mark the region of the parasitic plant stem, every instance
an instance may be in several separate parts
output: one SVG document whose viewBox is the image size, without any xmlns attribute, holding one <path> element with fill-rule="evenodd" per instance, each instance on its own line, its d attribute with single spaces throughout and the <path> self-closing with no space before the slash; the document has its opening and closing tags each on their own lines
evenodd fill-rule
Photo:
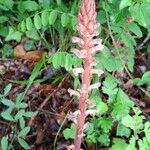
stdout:
<svg viewBox="0 0 150 150">
<path fill-rule="evenodd" d="M 103 72 L 102 70 L 93 69 L 96 64 L 96 62 L 93 57 L 94 55 L 97 51 L 101 51 L 103 49 L 103 45 L 101 44 L 101 40 L 97 38 L 96 29 L 100 26 L 98 25 L 100 24 L 96 23 L 96 19 L 95 0 L 81 0 L 80 11 L 79 9 L 78 18 L 78 22 L 76 28 L 78 32 L 79 36 L 77 37 L 73 37 L 72 40 L 73 43 L 77 43 L 79 45 L 80 49 L 72 49 L 72 53 L 76 55 L 78 57 L 82 59 L 83 63 L 83 68 L 74 68 L 73 71 L 74 75 L 81 74 L 81 78 L 82 80 L 81 85 L 81 89 L 78 91 L 80 92 L 69 89 L 68 92 L 72 95 L 76 96 L 79 100 L 79 112 L 75 122 L 77 127 L 76 135 L 74 141 L 74 150 L 80 150 L 82 140 L 83 136 L 83 132 L 85 123 L 86 116 L 87 114 L 86 107 L 89 95 L 90 90 L 100 87 L 100 83 L 96 83 L 92 85 L 90 85 L 92 75 L 96 73 L 99 77 Z"/>
</svg>

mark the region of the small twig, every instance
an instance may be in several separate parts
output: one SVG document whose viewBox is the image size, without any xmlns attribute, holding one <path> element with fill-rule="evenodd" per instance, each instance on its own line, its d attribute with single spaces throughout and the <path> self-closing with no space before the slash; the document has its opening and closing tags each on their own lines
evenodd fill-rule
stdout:
<svg viewBox="0 0 150 150">
<path fill-rule="evenodd" d="M 143 49 L 145 44 L 150 40 L 150 30 L 149 30 L 147 35 L 145 39 L 144 39 L 142 43 L 139 44 L 141 45 L 139 45 L 134 49 L 137 50 L 142 50 Z"/>
</svg>

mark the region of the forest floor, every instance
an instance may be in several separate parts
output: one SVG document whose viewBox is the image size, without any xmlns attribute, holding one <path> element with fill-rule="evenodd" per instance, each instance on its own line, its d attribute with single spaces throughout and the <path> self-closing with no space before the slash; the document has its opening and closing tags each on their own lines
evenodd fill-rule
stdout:
<svg viewBox="0 0 150 150">
<path fill-rule="evenodd" d="M 66 128 L 71 123 L 66 120 L 64 124 L 64 121 L 66 116 L 69 111 L 75 111 L 77 107 L 77 103 L 72 99 L 67 91 L 68 87 L 72 87 L 72 80 L 70 76 L 66 75 L 59 84 L 51 84 L 51 78 L 53 78 L 52 74 L 49 79 L 41 83 L 33 83 L 26 94 L 24 100 L 26 102 L 29 104 L 28 111 L 37 111 L 37 115 L 33 118 L 28 120 L 26 123 L 31 126 L 31 130 L 25 140 L 28 142 L 32 150 L 48 150 L 53 149 L 54 143 L 57 150 L 63 150 L 72 141 L 65 141 L 61 130 L 59 133 L 60 126 L 63 124 Z M 23 59 L 11 58 L 13 59 L 0 60 L 0 71 L 4 71 L 6 73 L 0 75 L 0 91 L 3 91 L 4 87 L 9 83 L 12 82 L 13 88 L 9 94 L 8 98 L 14 101 L 17 95 L 23 90 L 24 84 L 15 83 L 15 81 L 23 81 L 27 80 L 30 76 L 33 68 L 34 68 L 36 62 L 31 60 Z M 137 87 L 131 85 L 129 81 L 130 81 L 127 76 L 123 79 L 129 82 L 124 86 L 124 90 L 141 109 L 146 118 L 150 121 L 150 102 L 147 96 Z M 150 70 L 150 57 L 148 54 L 141 51 L 137 51 L 135 57 L 135 64 L 134 71 L 132 75 L 134 77 L 140 77 L 146 70 Z M 13 126 L 14 126 L 11 122 L 7 122 L 3 120 L 0 120 L 0 138 L 4 135 L 11 136 L 13 130 Z M 47 67 L 39 72 L 37 79 L 41 79 L 48 74 L 46 73 L 52 71 L 51 66 L 47 66 Z M 87 149 L 94 150 L 94 145 L 92 145 Z M 20 150 L 16 142 L 15 150 Z M 0 105 L 0 110 L 4 109 L 4 105 Z M 64 70 L 58 70 L 65 72 Z M 56 139 L 57 143 L 54 142 Z"/>
</svg>

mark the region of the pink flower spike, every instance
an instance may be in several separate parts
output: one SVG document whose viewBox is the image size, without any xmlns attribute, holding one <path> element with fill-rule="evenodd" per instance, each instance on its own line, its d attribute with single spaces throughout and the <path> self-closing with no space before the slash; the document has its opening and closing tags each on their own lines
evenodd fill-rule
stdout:
<svg viewBox="0 0 150 150">
<path fill-rule="evenodd" d="M 84 44 L 84 41 L 80 38 L 76 37 L 72 37 L 72 43 L 77 43 L 81 48 Z"/>
<path fill-rule="evenodd" d="M 78 110 L 72 113 L 71 111 L 67 116 L 68 120 L 73 121 L 76 125 L 77 123 L 77 119 L 80 114 L 81 114 L 80 110 Z"/>
<path fill-rule="evenodd" d="M 92 54 L 96 53 L 98 51 L 102 51 L 104 47 L 104 46 L 99 44 L 99 45 L 96 46 L 91 48 L 91 50 Z"/>
<path fill-rule="evenodd" d="M 84 129 L 83 127 L 84 130 L 89 127 L 89 122 L 86 122 L 84 125 Z"/>
<path fill-rule="evenodd" d="M 101 83 L 100 82 L 90 85 L 89 90 L 90 91 L 94 89 L 98 89 L 101 85 Z"/>
<path fill-rule="evenodd" d="M 75 150 L 75 145 L 72 144 L 72 145 L 67 146 L 67 150 Z"/>
<path fill-rule="evenodd" d="M 69 88 L 68 91 L 71 97 L 73 95 L 78 97 L 79 98 L 80 97 L 80 93 L 77 91 L 73 90 Z"/>
<path fill-rule="evenodd" d="M 87 99 L 89 100 L 86 100 L 86 104 L 90 106 L 94 106 L 94 104 L 91 100 Z"/>
<path fill-rule="evenodd" d="M 84 73 L 84 69 L 82 68 L 74 68 L 72 71 L 75 76 L 77 76 L 79 74 L 83 74 Z"/>
<path fill-rule="evenodd" d="M 97 74 L 99 78 L 104 72 L 105 71 L 98 69 L 92 69 L 91 72 L 91 74 Z"/>
<path fill-rule="evenodd" d="M 101 45 L 102 41 L 101 39 L 93 39 L 89 42 L 89 46 L 92 47 L 96 45 Z"/>
<path fill-rule="evenodd" d="M 90 64 L 91 67 L 98 65 L 97 64 L 96 60 L 92 60 L 92 62 Z"/>
<path fill-rule="evenodd" d="M 79 50 L 75 48 L 74 48 L 70 50 L 72 51 L 71 52 L 81 59 L 86 58 L 87 54 L 85 50 Z"/>
<path fill-rule="evenodd" d="M 90 115 L 94 117 L 98 112 L 98 110 L 94 109 L 95 110 L 90 109 L 92 110 L 87 110 L 86 112 L 86 116 Z"/>
</svg>

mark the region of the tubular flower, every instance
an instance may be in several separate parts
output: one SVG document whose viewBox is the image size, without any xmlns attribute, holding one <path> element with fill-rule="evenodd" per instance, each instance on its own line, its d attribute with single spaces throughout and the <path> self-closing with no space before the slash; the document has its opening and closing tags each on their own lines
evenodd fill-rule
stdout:
<svg viewBox="0 0 150 150">
<path fill-rule="evenodd" d="M 103 49 L 102 40 L 98 38 L 97 39 L 97 34 L 96 29 L 100 26 L 96 21 L 96 19 L 95 0 L 81 0 L 80 8 L 78 14 L 78 22 L 76 28 L 78 32 L 78 37 L 74 37 L 72 38 L 72 42 L 77 44 L 81 48 L 77 49 L 73 49 L 71 50 L 73 54 L 82 59 L 83 63 L 82 67 L 73 69 L 73 73 L 76 75 L 81 74 L 81 89 L 77 91 L 76 91 L 69 89 L 68 92 L 72 95 L 76 96 L 79 100 L 79 109 L 80 113 L 79 113 L 74 121 L 75 121 L 77 127 L 76 136 L 75 136 L 73 149 L 76 150 L 80 150 L 80 148 L 82 140 L 84 134 L 83 133 L 85 121 L 86 116 L 90 114 L 94 116 L 97 111 L 96 110 L 86 111 L 86 105 L 89 104 L 89 98 L 88 100 L 89 92 L 93 89 L 98 89 L 100 85 L 100 83 L 95 83 L 91 85 L 90 84 L 91 79 L 92 75 L 96 74 L 100 77 L 103 73 L 103 71 L 101 70 L 94 69 L 94 68 L 97 64 L 93 57 L 96 52 L 104 50 Z"/>
</svg>

